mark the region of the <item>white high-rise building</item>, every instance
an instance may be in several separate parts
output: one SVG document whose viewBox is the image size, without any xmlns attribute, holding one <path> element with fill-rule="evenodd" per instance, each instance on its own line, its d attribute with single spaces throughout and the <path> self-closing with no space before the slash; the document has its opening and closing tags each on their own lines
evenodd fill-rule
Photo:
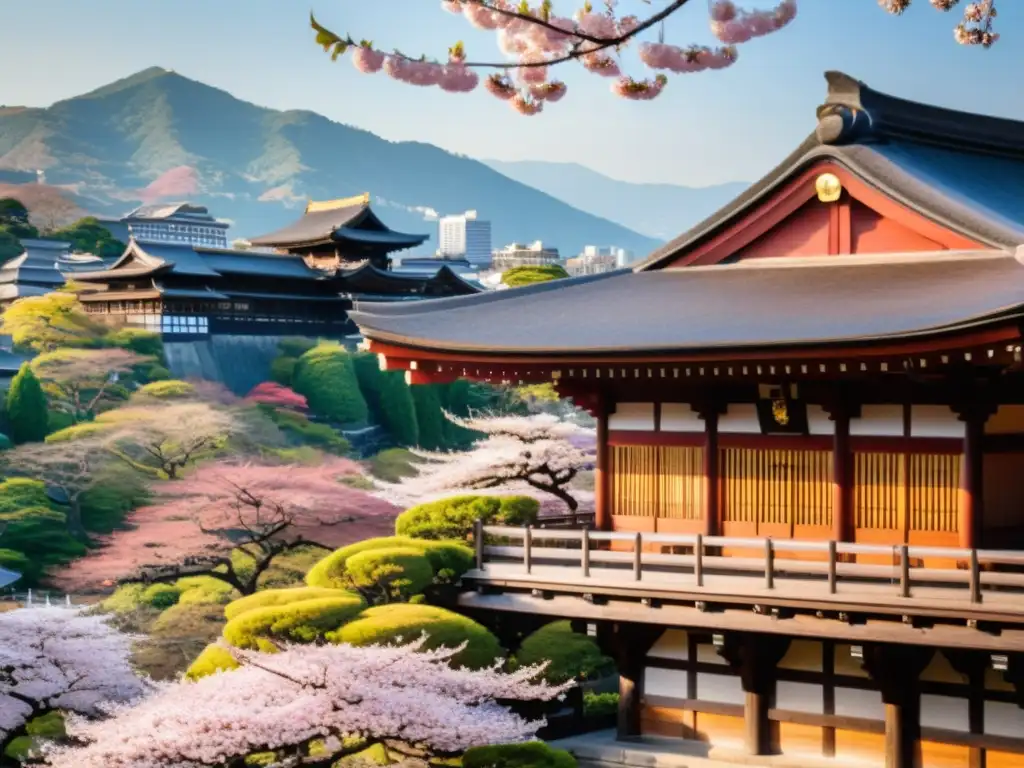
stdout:
<svg viewBox="0 0 1024 768">
<path fill-rule="evenodd" d="M 491 222 L 478 219 L 477 211 L 468 211 L 463 214 L 444 216 L 439 219 L 439 254 L 444 258 L 460 257 L 465 259 L 475 267 L 487 267 L 491 261 Z"/>
</svg>

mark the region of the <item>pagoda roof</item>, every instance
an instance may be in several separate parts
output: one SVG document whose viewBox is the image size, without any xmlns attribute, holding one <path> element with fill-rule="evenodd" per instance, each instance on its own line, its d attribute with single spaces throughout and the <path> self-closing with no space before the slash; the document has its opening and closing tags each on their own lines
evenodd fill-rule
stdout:
<svg viewBox="0 0 1024 768">
<path fill-rule="evenodd" d="M 653 271 L 620 271 L 591 277 L 553 281 L 505 291 L 412 304 L 358 304 L 350 315 L 368 339 L 417 349 L 470 353 L 480 357 L 518 355 L 539 357 L 590 354 L 698 353 L 706 351 L 861 344 L 945 334 L 998 321 L 1024 318 L 1024 250 L 1015 253 L 987 251 L 756 259 L 733 264 Z M 628 302 L 628 317 L 607 308 L 623 307 Z"/>
<path fill-rule="evenodd" d="M 251 245 L 278 248 L 323 245 L 348 241 L 356 243 L 391 246 L 395 248 L 413 247 L 426 241 L 430 236 L 395 232 L 387 228 L 370 208 L 368 192 L 358 196 L 329 201 L 311 201 L 300 219 L 277 231 L 250 239 Z"/>
<path fill-rule="evenodd" d="M 883 193 L 929 219 L 980 244 L 996 248 L 1013 248 L 1024 242 L 1024 128 L 1023 122 L 940 108 L 879 93 L 858 80 L 839 72 L 827 72 L 828 93 L 825 102 L 817 110 L 818 122 L 814 132 L 780 164 L 725 207 L 661 247 L 633 267 L 637 271 L 662 268 L 713 237 L 765 201 L 802 170 L 829 159 L 846 168 Z"/>
<path fill-rule="evenodd" d="M 68 254 L 71 246 L 68 242 L 37 239 L 22 239 L 23 253 L 10 259 L 0 267 L 0 300 L 9 300 L 29 296 L 37 296 L 58 289 L 67 282 L 60 269 L 62 263 Z"/>
<path fill-rule="evenodd" d="M 388 288 L 418 292 L 425 292 L 430 286 L 447 285 L 451 287 L 460 295 L 479 294 L 481 288 L 464 279 L 448 266 L 442 266 L 432 273 L 420 273 L 410 274 L 380 269 L 369 262 L 365 262 L 356 269 L 338 272 L 338 276 L 342 278 L 344 287 L 350 294 L 388 294 Z"/>
</svg>

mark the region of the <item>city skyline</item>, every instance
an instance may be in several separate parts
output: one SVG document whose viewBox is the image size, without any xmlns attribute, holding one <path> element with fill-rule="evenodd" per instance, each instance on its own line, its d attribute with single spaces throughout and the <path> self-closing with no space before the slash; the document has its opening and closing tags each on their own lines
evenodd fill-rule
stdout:
<svg viewBox="0 0 1024 768">
<path fill-rule="evenodd" d="M 804 2 L 791 28 L 741 47 L 740 61 L 728 71 L 673 77 L 661 99 L 651 103 L 624 102 L 609 94 L 606 83 L 571 64 L 559 71 L 570 87 L 565 99 L 537 118 L 519 117 L 484 92 L 458 96 L 401 85 L 382 75 L 362 76 L 344 59 L 334 64 L 315 46 L 305 11 L 264 0 L 226 0 L 212 9 L 196 0 L 177 2 L 174 15 L 159 5 L 141 7 L 126 0 L 98 0 L 87 7 L 65 0 L 49 0 L 10 9 L 0 39 L 4 54 L 19 62 L 19 76 L 0 85 L 0 104 L 41 106 L 82 93 L 150 66 L 163 66 L 270 108 L 310 110 L 397 141 L 421 141 L 479 159 L 572 161 L 619 180 L 697 186 L 757 179 L 808 132 L 824 91 L 823 70 L 841 69 L 883 92 L 943 106 L 1024 119 L 1024 103 L 1019 82 L 1002 83 L 999 89 L 978 87 L 995 73 L 1019 68 L 1024 57 L 1012 43 L 1024 30 L 1024 9 L 1018 4 L 1000 8 L 999 29 L 1004 39 L 988 51 L 957 46 L 951 38 L 956 16 L 916 6 L 901 18 L 890 17 L 869 0 L 846 0 L 841 5 Z M 433 5 L 412 7 L 406 0 L 385 0 L 347 8 L 335 3 L 316 3 L 313 8 L 322 22 L 336 30 L 371 39 L 382 48 L 440 55 L 444 46 L 462 38 L 475 58 L 500 59 L 493 39 Z M 678 12 L 666 25 L 667 41 L 711 43 L 703 6 Z M 25 29 L 46 29 L 49 36 L 89 40 L 104 56 L 83 58 L 81 47 L 40 46 Z M 408 23 L 394 25 L 396 9 Z"/>
</svg>

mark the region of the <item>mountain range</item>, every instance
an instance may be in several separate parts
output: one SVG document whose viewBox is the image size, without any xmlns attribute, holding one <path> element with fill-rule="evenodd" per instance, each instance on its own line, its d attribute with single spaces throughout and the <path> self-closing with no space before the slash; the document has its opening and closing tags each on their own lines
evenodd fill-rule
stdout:
<svg viewBox="0 0 1024 768">
<path fill-rule="evenodd" d="M 487 165 L 506 176 L 564 201 L 572 206 L 659 240 L 669 240 L 714 213 L 740 194 L 750 185 L 745 182 L 733 182 L 705 187 L 691 187 L 669 184 L 631 183 L 610 178 L 579 164 L 536 161 L 511 161 L 483 160 Z"/>
<path fill-rule="evenodd" d="M 473 210 L 492 222 L 493 245 L 539 240 L 572 256 L 585 244 L 616 245 L 643 255 L 731 198 L 731 186 L 696 190 L 666 185 L 634 185 L 610 179 L 581 166 L 544 163 L 485 163 L 423 143 L 387 141 L 365 130 L 335 122 L 310 111 L 275 111 L 240 100 L 226 92 L 156 66 L 79 96 L 44 107 L 0 107 L 0 196 L 19 196 L 41 220 L 80 215 L 120 216 L 140 204 L 184 200 L 207 206 L 214 215 L 234 222 L 230 237 L 251 237 L 278 229 L 298 217 L 307 201 L 338 198 L 369 191 L 379 216 L 395 230 L 431 234 L 431 240 L 420 252 L 434 250 L 436 239 L 434 216 Z"/>
</svg>

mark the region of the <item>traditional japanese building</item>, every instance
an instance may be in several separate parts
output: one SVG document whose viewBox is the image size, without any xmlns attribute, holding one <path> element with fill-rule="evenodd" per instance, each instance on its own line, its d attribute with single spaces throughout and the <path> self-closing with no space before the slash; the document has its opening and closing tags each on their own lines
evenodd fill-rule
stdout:
<svg viewBox="0 0 1024 768">
<path fill-rule="evenodd" d="M 357 196 L 329 201 L 311 201 L 300 219 L 281 230 L 255 238 L 250 241 L 254 247 L 272 248 L 287 253 L 303 255 L 312 266 L 324 268 L 351 268 L 366 261 L 378 269 L 385 270 L 390 266 L 390 253 L 417 246 L 429 239 L 428 235 L 407 234 L 390 230 L 371 210 L 369 193 Z"/>
<path fill-rule="evenodd" d="M 76 270 L 71 277 L 88 288 L 80 297 L 88 312 L 121 322 L 168 334 L 204 336 L 223 333 L 339 336 L 356 332 L 346 313 L 355 299 L 391 302 L 471 294 L 481 290 L 441 264 L 434 272 L 408 275 L 391 271 L 388 253 L 427 238 L 391 232 L 370 212 L 365 195 L 350 205 L 312 203 L 301 221 L 282 232 L 252 241 L 265 249 L 235 250 L 153 242 L 131 239 L 124 255 L 109 267 L 92 271 Z M 279 251 L 268 250 L 271 243 L 281 247 Z"/>
<path fill-rule="evenodd" d="M 404 369 L 413 384 L 469 378 L 511 383 L 548 381 L 596 415 L 599 426 L 595 533 L 559 532 L 583 549 L 544 548 L 545 531 L 519 533 L 520 546 L 491 546 L 479 535 L 478 568 L 466 575 L 460 605 L 501 629 L 559 616 L 590 626 L 620 664 L 620 739 L 654 734 L 707 741 L 716 749 L 783 754 L 771 764 L 813 766 L 822 755 L 859 765 L 1000 768 L 1024 764 L 1024 468 L 1024 376 L 1021 359 L 1024 299 L 1024 123 L 937 108 L 884 95 L 841 73 L 827 73 L 828 93 L 812 134 L 778 166 L 733 202 L 629 270 L 416 306 L 359 305 L 352 316 L 386 369 Z"/>
</svg>

